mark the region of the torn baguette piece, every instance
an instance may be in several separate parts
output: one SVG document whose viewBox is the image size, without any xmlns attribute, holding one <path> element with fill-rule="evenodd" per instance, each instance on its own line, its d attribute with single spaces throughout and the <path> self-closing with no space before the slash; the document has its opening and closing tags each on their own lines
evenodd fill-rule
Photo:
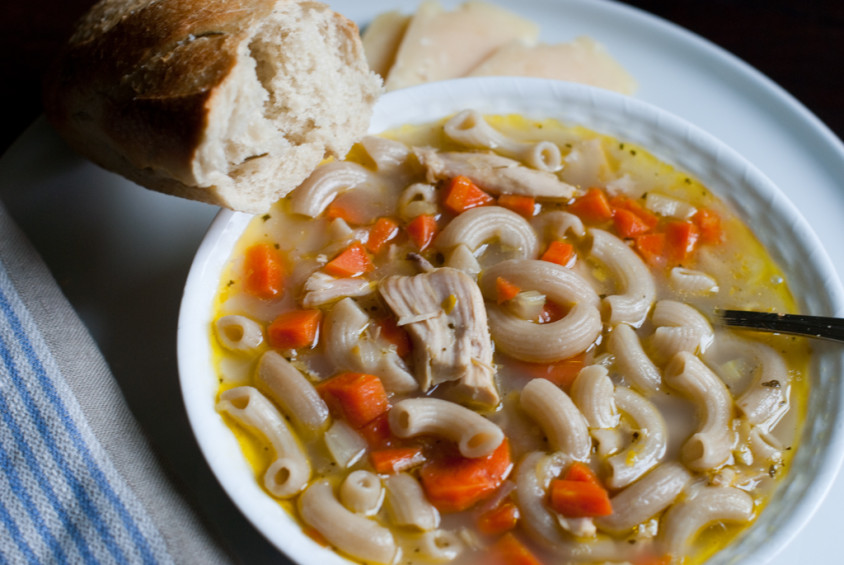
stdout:
<svg viewBox="0 0 844 565">
<path fill-rule="evenodd" d="M 374 104 L 381 92 L 381 79 L 368 68 L 356 25 L 319 2 L 300 0 L 101 0 L 84 16 L 45 79 L 45 113 L 52 124 L 74 149 L 98 164 L 149 189 L 257 214 L 300 184 L 326 156 L 344 157 L 353 143 L 365 134 Z"/>
</svg>

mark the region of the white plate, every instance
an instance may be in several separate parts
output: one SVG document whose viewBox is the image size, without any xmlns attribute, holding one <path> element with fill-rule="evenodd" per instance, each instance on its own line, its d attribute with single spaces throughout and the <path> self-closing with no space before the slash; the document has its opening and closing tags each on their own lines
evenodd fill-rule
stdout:
<svg viewBox="0 0 844 565">
<path fill-rule="evenodd" d="M 100 345 L 142 425 L 183 484 L 243 562 L 259 563 L 277 559 L 274 550 L 239 516 L 208 471 L 191 437 L 176 386 L 175 325 L 182 283 L 200 239 L 217 209 L 144 191 L 69 154 L 45 124 L 39 121 L 0 159 L 0 198 L 39 250 Z M 709 43 L 677 27 L 624 5 L 598 0 L 500 0 L 500 4 L 540 23 L 544 41 L 561 41 L 588 34 L 603 43 L 640 82 L 637 97 L 667 109 L 725 141 L 770 177 L 796 204 L 818 234 L 841 275 L 844 270 L 844 247 L 840 243 L 840 218 L 844 217 L 844 193 L 839 184 L 844 175 L 844 145 L 802 105 L 757 72 Z M 826 562 L 839 551 L 836 537 L 839 509 L 844 503 L 844 481 L 840 478 L 811 523 L 773 563 Z M 363 26 L 379 11 L 396 8 L 411 12 L 417 0 L 341 0 L 328 3 Z M 444 0 L 446 7 L 460 2 Z M 782 226 L 787 238 L 789 226 Z"/>
</svg>

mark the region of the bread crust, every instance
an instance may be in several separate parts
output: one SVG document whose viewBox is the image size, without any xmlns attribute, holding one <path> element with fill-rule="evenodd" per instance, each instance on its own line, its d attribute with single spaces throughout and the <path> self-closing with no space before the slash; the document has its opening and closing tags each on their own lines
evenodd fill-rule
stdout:
<svg viewBox="0 0 844 565">
<path fill-rule="evenodd" d="M 328 10 L 318 3 L 286 0 L 102 0 L 87 13 L 45 77 L 44 104 L 48 119 L 74 149 L 103 167 L 119 173 L 150 189 L 252 212 L 268 207 L 267 202 L 240 202 L 234 192 L 241 189 L 236 178 L 233 187 L 215 186 L 229 182 L 204 183 L 197 173 L 198 152 L 209 129 L 212 110 L 225 84 L 229 81 L 249 42 L 273 12 L 293 4 Z M 293 178 L 283 180 L 287 185 L 273 195 L 273 199 L 296 186 L 327 153 L 349 150 L 352 141 L 365 133 L 366 125 L 350 124 L 350 141 L 333 148 L 327 139 L 322 147 L 297 148 L 302 132 L 278 132 L 293 142 L 289 154 L 271 156 L 315 161 L 285 168 Z M 356 25 L 333 11 L 329 21 L 344 38 L 343 56 L 365 61 Z M 370 111 L 380 89 L 364 62 L 360 69 L 361 86 L 355 94 L 360 99 L 347 102 Z M 220 171 L 224 177 L 232 171 Z"/>
</svg>

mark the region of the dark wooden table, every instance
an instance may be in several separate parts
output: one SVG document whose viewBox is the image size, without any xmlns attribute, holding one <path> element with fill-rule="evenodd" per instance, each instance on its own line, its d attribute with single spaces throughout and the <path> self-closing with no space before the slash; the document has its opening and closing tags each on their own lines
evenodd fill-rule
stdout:
<svg viewBox="0 0 844 565">
<path fill-rule="evenodd" d="M 672 21 L 706 38 L 743 59 L 783 87 L 825 122 L 840 138 L 844 139 L 844 20 L 844 2 L 839 0 L 638 0 L 628 0 L 628 3 Z M 68 33 L 74 21 L 94 0 L 55 0 L 47 4 L 22 0 L 6 0 L 0 4 L 0 74 L 3 78 L 5 107 L 4 124 L 0 136 L 1 154 L 41 112 L 40 97 L 40 76 L 56 49 Z"/>
</svg>

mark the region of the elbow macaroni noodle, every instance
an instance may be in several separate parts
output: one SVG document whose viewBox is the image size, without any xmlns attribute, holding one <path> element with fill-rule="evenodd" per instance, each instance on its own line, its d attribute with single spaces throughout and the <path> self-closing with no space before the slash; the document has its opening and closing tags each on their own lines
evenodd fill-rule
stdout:
<svg viewBox="0 0 844 565">
<path fill-rule="evenodd" d="M 400 166 L 407 158 L 409 150 L 407 146 L 400 142 L 376 136 L 366 136 L 361 140 L 361 144 L 376 165 L 376 169 L 380 171 Z"/>
<path fill-rule="evenodd" d="M 608 349 L 615 357 L 615 363 L 632 387 L 646 394 L 653 394 L 660 390 L 662 383 L 662 376 L 657 366 L 653 363 L 644 349 L 636 332 L 628 324 L 620 324 L 614 327 L 608 338 Z"/>
<path fill-rule="evenodd" d="M 359 469 L 349 473 L 343 481 L 340 490 L 340 500 L 349 511 L 367 516 L 374 516 L 380 509 L 385 496 L 385 490 L 380 479 L 375 473 L 363 469 Z"/>
<path fill-rule="evenodd" d="M 218 411 L 228 414 L 241 425 L 259 434 L 273 447 L 275 458 L 264 473 L 264 485 L 273 495 L 284 498 L 293 496 L 306 486 L 311 474 L 310 465 L 295 436 L 278 410 L 255 388 L 248 385 L 230 389 L 221 394 L 217 407 Z"/>
<path fill-rule="evenodd" d="M 329 421 L 329 413 L 328 408 L 310 381 L 288 361 L 275 351 L 268 351 L 261 356 L 255 375 L 257 382 L 266 387 L 270 396 L 281 408 L 285 413 L 290 415 L 299 428 L 307 432 L 316 432 L 325 428 Z"/>
<path fill-rule="evenodd" d="M 638 479 L 662 460 L 666 452 L 668 435 L 665 422 L 660 412 L 651 402 L 634 391 L 619 386 L 614 392 L 615 402 L 619 409 L 632 420 L 633 440 L 627 448 L 608 458 L 610 473 L 606 483 L 613 488 L 623 488 Z"/>
<path fill-rule="evenodd" d="M 349 511 L 336 499 L 330 482 L 323 479 L 311 484 L 299 499 L 299 511 L 305 523 L 311 526 L 341 551 L 355 558 L 380 564 L 392 564 L 400 550 L 397 546 L 393 535 L 387 527 L 379 525 L 375 520 Z"/>
<path fill-rule="evenodd" d="M 464 245 L 475 252 L 486 242 L 495 239 L 506 249 L 511 251 L 517 258 L 531 259 L 537 256 L 538 240 L 532 226 L 521 216 L 505 208 L 494 206 L 485 206 L 468 210 L 460 215 L 447 226 L 438 237 L 436 245 L 445 251 L 450 250 L 459 245 Z"/>
<path fill-rule="evenodd" d="M 562 168 L 562 157 L 559 147 L 551 142 L 543 141 L 535 143 L 524 143 L 503 135 L 488 124 L 482 115 L 474 110 L 466 110 L 459 113 L 447 121 L 443 128 L 446 135 L 453 140 L 466 146 L 472 148 L 494 149 L 500 154 L 518 159 L 533 168 L 550 172 L 556 172 Z"/>
<path fill-rule="evenodd" d="M 695 496 L 672 507 L 666 512 L 664 529 L 661 533 L 663 541 L 670 555 L 682 555 L 697 533 L 706 526 L 716 522 L 724 523 L 735 522 L 748 522 L 753 516 L 753 500 L 746 492 L 734 487 L 702 487 Z"/>
<path fill-rule="evenodd" d="M 364 333 L 372 321 L 355 301 L 347 297 L 338 302 L 326 317 L 324 326 L 327 356 L 338 370 L 348 369 L 377 374 L 382 378 L 386 387 L 391 391 L 404 392 L 415 390 L 418 386 L 412 375 L 408 372 L 404 362 L 387 346 L 381 346 Z"/>
<path fill-rule="evenodd" d="M 261 325 L 247 317 L 239 315 L 228 315 L 218 319 L 215 324 L 216 334 L 221 345 L 229 350 L 247 352 L 256 350 L 263 342 L 263 330 Z"/>
<path fill-rule="evenodd" d="M 325 209 L 338 194 L 344 191 L 349 190 L 364 182 L 370 177 L 370 173 L 363 167 L 354 163 L 346 162 L 332 162 L 316 170 L 296 191 L 291 200 L 291 209 L 296 213 L 305 215 L 313 218 L 322 213 Z"/>
<path fill-rule="evenodd" d="M 687 397 L 696 406 L 699 423 L 697 431 L 683 445 L 682 458 L 691 469 L 702 471 L 712 469 L 721 465 L 729 458 L 733 445 L 732 433 L 729 426 L 732 418 L 733 399 L 723 382 L 697 357 L 687 352 L 679 352 L 672 360 L 666 369 L 665 376 L 666 382 Z"/>
<path fill-rule="evenodd" d="M 496 547 L 513 539 L 543 563 L 625 563 L 664 557 L 664 563 L 696 565 L 727 544 L 762 512 L 794 454 L 807 392 L 809 350 L 804 340 L 714 330 L 707 315 L 716 309 L 749 305 L 773 311 L 794 311 L 794 303 L 779 271 L 748 229 L 701 184 L 655 159 L 643 149 L 578 128 L 509 116 L 487 116 L 468 110 L 447 120 L 364 138 L 345 160 L 323 164 L 296 190 L 249 226 L 234 252 L 214 306 L 213 340 L 220 381 L 217 404 L 262 486 L 307 531 L 355 562 L 411 565 L 491 562 Z M 610 514 L 583 516 L 552 503 L 552 490 L 577 464 L 589 467 L 609 500 Z M 279 256 L 281 290 L 271 299 L 251 295 L 245 280 L 258 266 L 246 264 L 248 247 L 262 243 Z M 318 326 L 276 327 L 282 313 L 319 310 Z M 478 200 L 448 193 L 452 177 L 465 174 L 487 197 Z M 278 347 L 279 331 L 307 335 L 308 346 Z M 641 217 L 644 233 L 629 232 L 624 215 Z M 496 515 L 505 533 L 480 526 L 483 517 Z M 692 234 L 673 248 L 677 234 Z"/>
<path fill-rule="evenodd" d="M 475 458 L 489 455 L 500 445 L 504 437 L 502 430 L 496 425 L 470 409 L 455 403 L 435 398 L 416 398 L 402 400 L 393 406 L 389 414 L 390 431 L 403 438 L 425 435 L 443 436 L 456 442 L 462 455 L 468 458 Z"/>
<path fill-rule="evenodd" d="M 414 477 L 406 473 L 397 473 L 389 476 L 385 481 L 388 502 L 390 510 L 391 521 L 396 525 L 414 527 L 424 531 L 432 531 L 440 525 L 440 515 L 438 511 L 425 497 L 423 489 Z"/>
<path fill-rule="evenodd" d="M 496 282 L 500 277 L 520 286 L 528 285 L 559 304 L 571 305 L 571 309 L 567 315 L 556 321 L 540 325 L 513 315 L 497 304 L 491 304 L 487 308 L 491 333 L 498 347 L 511 356 L 530 362 L 551 362 L 569 358 L 583 352 L 595 341 L 601 330 L 600 314 L 597 307 L 599 299 L 587 281 L 571 270 L 547 261 L 528 260 L 500 262 L 482 273 L 480 284 L 485 296 L 490 297 L 494 295 Z"/>
<path fill-rule="evenodd" d="M 654 301 L 655 287 L 650 271 L 641 258 L 617 237 L 603 230 L 593 229 L 589 233 L 592 239 L 591 255 L 606 266 L 612 273 L 618 282 L 617 291 L 603 299 L 603 303 L 608 310 L 610 323 L 616 324 L 621 322 L 638 325 L 643 322 Z"/>
<path fill-rule="evenodd" d="M 596 520 L 598 528 L 607 532 L 619 534 L 630 530 L 639 524 L 644 523 L 667 508 L 682 492 L 685 487 L 692 479 L 690 473 L 680 463 L 672 462 L 657 467 L 636 482 L 622 490 L 612 498 L 612 514 Z"/>
<path fill-rule="evenodd" d="M 542 429 L 552 451 L 561 452 L 573 460 L 586 461 L 592 448 L 586 420 L 567 394 L 548 380 L 538 378 L 530 381 L 522 390 L 520 400 L 521 408 L 530 415 Z"/>
<path fill-rule="evenodd" d="M 571 392 L 572 399 L 586 419 L 590 428 L 608 429 L 617 427 L 619 420 L 619 416 L 613 396 L 614 386 L 606 368 L 600 365 L 590 365 L 581 370 L 572 385 Z"/>
</svg>

